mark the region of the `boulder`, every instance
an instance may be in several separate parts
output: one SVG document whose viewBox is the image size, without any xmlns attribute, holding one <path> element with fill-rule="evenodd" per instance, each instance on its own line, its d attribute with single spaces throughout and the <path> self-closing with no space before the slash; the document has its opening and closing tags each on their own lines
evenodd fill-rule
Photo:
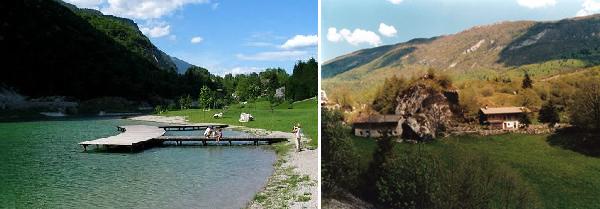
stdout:
<svg viewBox="0 0 600 209">
<path fill-rule="evenodd" d="M 430 87 L 423 83 L 418 83 L 401 92 L 397 98 L 398 104 L 394 113 L 401 116 L 398 122 L 398 129 L 402 138 L 420 141 L 432 140 L 440 135 L 444 135 L 451 122 L 453 115 L 451 108 L 451 103 L 445 95 L 443 91 Z"/>
</svg>

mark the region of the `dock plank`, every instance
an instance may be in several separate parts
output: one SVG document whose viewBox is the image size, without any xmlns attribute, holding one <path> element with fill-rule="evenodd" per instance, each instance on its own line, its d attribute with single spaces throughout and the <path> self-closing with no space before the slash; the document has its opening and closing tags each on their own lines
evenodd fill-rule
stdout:
<svg viewBox="0 0 600 209">
<path fill-rule="evenodd" d="M 118 127 L 125 131 L 115 136 L 112 136 L 89 141 L 80 142 L 79 145 L 98 145 L 121 146 L 132 146 L 138 143 L 148 141 L 161 136 L 166 132 L 164 129 L 155 126 L 141 125 L 133 125 L 129 126 L 124 126 Z"/>
<path fill-rule="evenodd" d="M 288 140 L 286 138 L 282 137 L 257 136 L 243 136 L 241 137 L 224 137 L 219 140 L 222 141 L 249 141 L 247 142 L 256 141 L 265 141 L 269 142 L 270 141 L 275 142 Z M 212 137 L 211 138 L 207 138 L 202 136 L 161 136 L 156 138 L 157 140 L 164 141 L 216 141 L 216 138 Z"/>
</svg>

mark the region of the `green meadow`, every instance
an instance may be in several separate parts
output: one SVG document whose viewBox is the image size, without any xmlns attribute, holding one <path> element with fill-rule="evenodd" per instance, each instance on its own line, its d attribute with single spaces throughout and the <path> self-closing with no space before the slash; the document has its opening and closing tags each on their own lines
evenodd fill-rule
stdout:
<svg viewBox="0 0 600 209">
<path fill-rule="evenodd" d="M 240 104 L 236 104 L 224 109 L 213 109 L 209 111 L 205 111 L 201 109 L 190 109 L 184 110 L 170 111 L 160 114 L 166 116 L 186 116 L 190 122 L 201 123 L 220 123 L 243 126 L 251 128 L 257 128 L 275 131 L 291 132 L 293 127 L 296 123 L 300 123 L 304 130 L 304 134 L 311 139 L 309 146 L 314 147 L 318 146 L 318 102 L 316 98 L 310 99 L 293 103 L 283 103 L 271 109 L 269 102 L 266 101 L 250 102 L 244 105 Z M 238 121 L 241 113 L 249 113 L 254 117 L 254 121 L 243 123 Z M 223 112 L 223 118 L 213 118 L 213 114 Z"/>
<path fill-rule="evenodd" d="M 485 155 L 501 163 L 508 165 L 517 171 L 533 188 L 539 196 L 544 208 L 577 208 L 581 209 L 588 208 L 600 208 L 600 158 L 592 157 L 551 145 L 547 142 L 549 135 L 536 135 L 507 134 L 495 136 L 457 136 L 445 138 L 431 143 L 414 145 L 402 143 L 395 147 L 400 154 L 407 149 L 417 149 L 440 154 L 448 150 L 459 148 L 473 155 Z M 376 147 L 376 142 L 372 139 L 353 137 L 353 142 L 360 156 L 360 168 L 366 170 Z"/>
</svg>

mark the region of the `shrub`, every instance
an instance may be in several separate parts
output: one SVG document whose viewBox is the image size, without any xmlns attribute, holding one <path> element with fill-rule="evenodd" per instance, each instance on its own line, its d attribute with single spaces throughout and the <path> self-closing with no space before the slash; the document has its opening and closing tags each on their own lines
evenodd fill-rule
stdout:
<svg viewBox="0 0 600 209">
<path fill-rule="evenodd" d="M 485 88 L 481 90 L 481 95 L 484 97 L 489 97 L 493 95 L 494 91 L 491 87 L 485 87 Z"/>
<path fill-rule="evenodd" d="M 435 208 L 441 188 L 440 174 L 441 170 L 438 166 L 436 159 L 418 152 L 411 151 L 401 156 L 395 156 L 385 161 L 381 166 L 380 174 L 375 182 L 376 192 L 379 203 L 386 207 L 393 208 Z"/>
<path fill-rule="evenodd" d="M 410 149 L 400 155 L 389 155 L 389 159 L 384 160 L 377 175 L 375 184 L 378 204 L 385 208 L 430 208 L 463 209 L 495 208 L 510 209 L 539 208 L 539 199 L 527 183 L 523 181 L 519 175 L 510 168 L 497 163 L 486 157 L 456 148 L 451 148 L 443 153 L 444 160 L 437 155 L 422 153 L 420 147 Z"/>
<path fill-rule="evenodd" d="M 343 126 L 342 122 L 343 118 L 340 112 L 336 111 L 329 111 L 325 109 L 322 109 L 322 133 L 321 137 L 322 143 L 322 159 L 321 172 L 323 193 L 326 195 L 332 194 L 335 189 L 339 187 L 351 190 L 357 185 L 356 181 L 358 176 L 358 156 L 349 135 L 350 132 Z"/>
</svg>

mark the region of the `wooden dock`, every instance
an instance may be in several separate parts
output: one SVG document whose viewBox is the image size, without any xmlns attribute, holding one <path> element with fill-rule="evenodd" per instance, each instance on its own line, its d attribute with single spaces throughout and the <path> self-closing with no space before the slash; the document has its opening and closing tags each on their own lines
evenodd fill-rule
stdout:
<svg viewBox="0 0 600 209">
<path fill-rule="evenodd" d="M 265 142 L 269 144 L 277 143 L 278 142 L 285 141 L 288 139 L 281 137 L 257 136 L 242 136 L 238 137 L 223 137 L 219 142 L 228 142 L 231 146 L 233 142 L 253 142 L 254 145 L 258 145 L 260 141 L 261 142 Z M 184 144 L 181 142 L 202 142 L 202 144 L 206 146 L 208 142 L 216 142 L 216 138 L 208 138 L 201 136 L 160 136 L 155 139 L 161 142 L 168 142 L 166 141 L 176 142 L 176 144 L 180 145 Z"/>
<path fill-rule="evenodd" d="M 83 146 L 85 152 L 89 145 L 94 145 L 98 148 L 101 146 L 109 148 L 115 147 L 126 148 L 130 149 L 132 151 L 138 148 L 144 148 L 148 145 L 161 144 L 164 142 L 174 142 L 179 145 L 183 145 L 183 142 L 202 142 L 203 145 L 208 145 L 208 142 L 216 142 L 216 138 L 213 137 L 209 138 L 202 136 L 164 136 L 167 130 L 172 131 L 182 131 L 201 130 L 208 126 L 160 126 L 160 127 L 144 125 L 134 125 L 130 126 L 118 126 L 117 129 L 123 133 L 117 134 L 119 135 L 88 141 L 80 142 L 79 145 Z M 261 142 L 265 142 L 269 144 L 288 140 L 284 137 L 260 136 L 241 136 L 237 137 L 224 137 L 219 141 L 224 142 L 228 142 L 230 146 L 234 142 L 251 142 L 255 145 L 257 145 Z M 227 127 L 227 125 L 212 125 L 210 126 L 221 128 Z"/>
<path fill-rule="evenodd" d="M 119 135 L 88 141 L 78 143 L 83 146 L 84 150 L 87 150 L 87 146 L 92 145 L 109 147 L 112 146 L 130 147 L 128 148 L 133 149 L 140 144 L 141 146 L 155 138 L 162 136 L 166 132 L 165 130 L 155 126 L 141 125 L 132 125 L 130 126 L 118 126 L 117 129 L 123 133 L 117 134 Z"/>
<path fill-rule="evenodd" d="M 214 125 L 179 125 L 163 126 L 159 126 L 159 128 L 161 128 L 165 130 L 166 131 L 188 131 L 203 130 L 210 126 L 210 127 L 219 128 L 224 128 L 228 127 L 228 125 L 222 124 L 216 124 Z"/>
</svg>

